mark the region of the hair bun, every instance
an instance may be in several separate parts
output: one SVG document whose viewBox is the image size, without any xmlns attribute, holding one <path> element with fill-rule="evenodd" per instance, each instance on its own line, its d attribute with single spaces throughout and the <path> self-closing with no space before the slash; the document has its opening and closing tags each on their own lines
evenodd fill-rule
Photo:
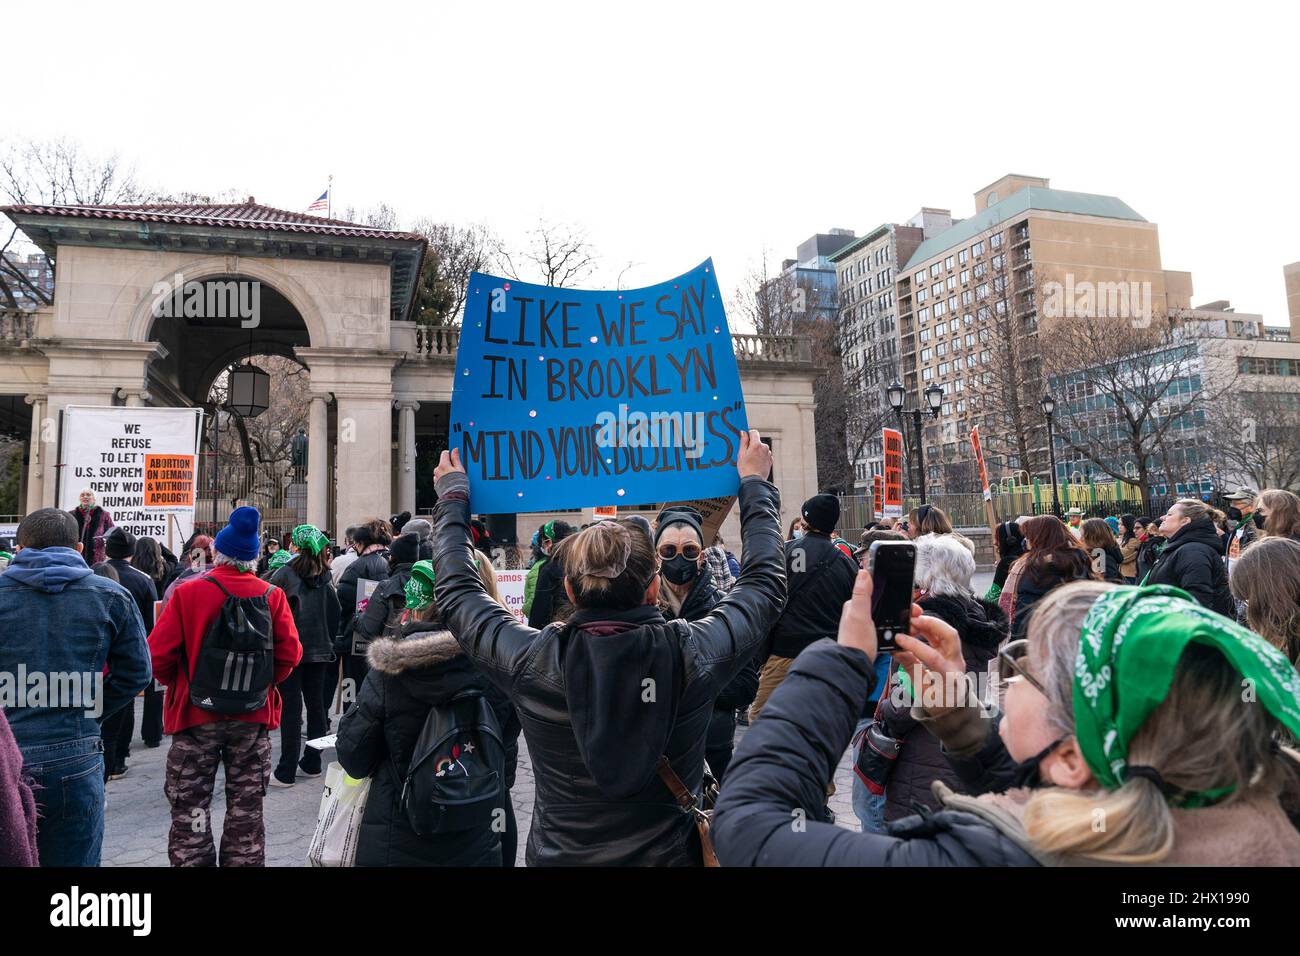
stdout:
<svg viewBox="0 0 1300 956">
<path fill-rule="evenodd" d="M 632 542 L 627 527 L 611 522 L 602 522 L 580 532 L 579 545 L 570 555 L 574 565 L 572 571 L 575 576 L 583 577 L 587 576 L 611 579 L 618 578 L 626 569 L 632 553 Z"/>
</svg>

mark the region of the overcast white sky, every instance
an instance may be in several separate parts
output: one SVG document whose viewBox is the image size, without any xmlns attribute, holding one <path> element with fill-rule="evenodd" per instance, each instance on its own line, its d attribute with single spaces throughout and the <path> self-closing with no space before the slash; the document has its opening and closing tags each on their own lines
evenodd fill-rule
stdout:
<svg viewBox="0 0 1300 956">
<path fill-rule="evenodd" d="M 1196 303 L 1222 298 L 1277 325 L 1286 323 L 1282 264 L 1300 259 L 1296 78 L 1300 13 L 1291 4 L 1107 3 L 798 4 L 616 3 L 289 4 L 19 3 L 0 15 L 7 41 L 0 53 L 8 95 L 0 117 L 0 137 L 68 137 L 135 162 L 141 180 L 171 189 L 250 194 L 266 204 L 301 210 L 335 177 L 335 208 L 390 202 L 406 217 L 484 223 L 506 238 L 519 237 L 541 216 L 583 226 L 602 254 L 601 285 L 632 261 L 626 284 L 659 282 L 712 255 L 725 290 L 756 265 L 765 246 L 774 265 L 808 235 L 837 225 L 861 232 L 930 204 L 970 216 L 973 191 L 1009 171 L 1050 177 L 1053 187 L 1117 195 L 1159 227 L 1165 268 L 1192 271 Z"/>
</svg>

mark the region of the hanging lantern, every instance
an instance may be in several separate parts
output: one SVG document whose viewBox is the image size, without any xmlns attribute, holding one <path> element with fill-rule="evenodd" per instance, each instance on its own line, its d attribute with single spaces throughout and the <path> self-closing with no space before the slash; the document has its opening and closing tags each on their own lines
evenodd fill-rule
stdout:
<svg viewBox="0 0 1300 956">
<path fill-rule="evenodd" d="M 229 398 L 227 405 L 234 413 L 244 418 L 254 418 L 269 409 L 269 397 L 270 379 L 269 374 L 257 367 L 250 364 L 243 364 L 231 368 L 229 374 Z"/>
</svg>

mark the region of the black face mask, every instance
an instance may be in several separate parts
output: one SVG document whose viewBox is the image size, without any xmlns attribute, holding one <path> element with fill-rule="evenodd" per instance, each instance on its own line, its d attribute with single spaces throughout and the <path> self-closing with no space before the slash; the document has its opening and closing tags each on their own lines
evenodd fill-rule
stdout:
<svg viewBox="0 0 1300 956">
<path fill-rule="evenodd" d="M 1239 521 L 1242 517 L 1242 513 L 1237 507 L 1230 507 L 1227 512 L 1227 516 L 1234 521 Z"/>
<path fill-rule="evenodd" d="M 683 585 L 691 581 L 697 576 L 698 568 L 696 562 L 689 560 L 683 554 L 678 554 L 672 559 L 662 562 L 662 572 L 669 582 L 678 585 Z"/>
<path fill-rule="evenodd" d="M 1036 788 L 1044 785 L 1039 775 L 1039 768 L 1042 761 L 1057 747 L 1066 740 L 1067 736 L 1062 736 L 1050 744 L 1034 756 L 1017 764 L 1014 772 L 1012 788 Z"/>
<path fill-rule="evenodd" d="M 1253 522 L 1258 529 L 1263 529 L 1265 524 L 1265 518 L 1258 510 L 1253 513 L 1252 518 Z"/>
</svg>

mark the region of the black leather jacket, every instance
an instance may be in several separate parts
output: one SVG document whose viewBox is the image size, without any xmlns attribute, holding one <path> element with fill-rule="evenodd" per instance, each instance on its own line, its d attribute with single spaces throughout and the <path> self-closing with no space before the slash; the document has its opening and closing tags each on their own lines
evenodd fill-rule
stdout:
<svg viewBox="0 0 1300 956">
<path fill-rule="evenodd" d="M 466 478 L 457 472 L 439 481 L 435 539 L 438 604 L 445 622 L 467 654 L 514 702 L 526 737 L 536 783 L 535 805 L 526 854 L 527 865 L 691 865 L 699 863 L 699 846 L 692 817 L 680 809 L 652 770 L 642 791 L 622 800 L 610 800 L 598 786 L 582 757 L 566 690 L 565 654 L 586 636 L 573 626 L 551 625 L 539 631 L 520 623 L 486 594 L 469 560 L 469 504 Z M 664 751 L 675 773 L 689 790 L 698 791 L 702 778 L 706 730 L 715 699 L 765 639 L 784 601 L 785 583 L 777 488 L 752 476 L 742 482 L 739 493 L 744 558 L 737 584 L 712 612 L 695 622 L 666 624 L 655 608 L 598 612 L 606 620 L 635 619 L 669 634 L 676 643 L 674 695 L 677 703 Z M 632 639 L 631 630 L 614 639 Z"/>
</svg>

